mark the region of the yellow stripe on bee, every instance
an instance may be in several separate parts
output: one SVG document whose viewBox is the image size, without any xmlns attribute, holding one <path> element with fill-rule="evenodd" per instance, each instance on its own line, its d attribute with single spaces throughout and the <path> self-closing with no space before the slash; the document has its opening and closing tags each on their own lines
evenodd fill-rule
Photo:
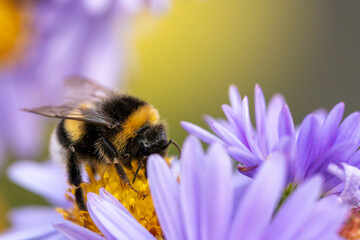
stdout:
<svg viewBox="0 0 360 240">
<path fill-rule="evenodd" d="M 159 118 L 159 114 L 157 110 L 153 107 L 150 105 L 144 105 L 139 108 L 128 117 L 125 121 L 122 126 L 122 131 L 118 133 L 115 137 L 114 142 L 113 142 L 115 146 L 117 146 L 119 151 L 121 152 L 123 151 L 128 140 L 128 139 L 133 138 L 137 135 L 136 131 L 146 124 L 154 124 L 158 122 Z"/>
<path fill-rule="evenodd" d="M 81 121 L 73 120 L 66 119 L 65 121 L 64 119 L 64 127 L 66 131 L 67 135 L 68 134 L 72 141 L 76 141 L 82 138 L 85 132 L 84 129 L 85 123 Z"/>
<path fill-rule="evenodd" d="M 82 138 L 85 133 L 85 122 L 76 120 L 65 119 L 67 120 L 64 120 L 64 127 L 67 133 L 68 134 L 72 141 L 76 141 Z M 77 107 L 80 109 L 88 109 L 92 107 L 92 105 L 91 104 L 87 102 L 83 102 Z M 73 114 L 79 114 L 80 112 L 79 110 L 75 109 L 70 113 Z"/>
</svg>

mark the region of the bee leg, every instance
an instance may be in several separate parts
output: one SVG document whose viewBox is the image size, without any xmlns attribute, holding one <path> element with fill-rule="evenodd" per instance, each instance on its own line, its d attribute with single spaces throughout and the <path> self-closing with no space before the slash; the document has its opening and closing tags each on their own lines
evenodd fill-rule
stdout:
<svg viewBox="0 0 360 240">
<path fill-rule="evenodd" d="M 134 188 L 130 182 L 130 181 L 123 167 L 120 162 L 116 160 L 115 162 L 114 160 L 114 165 L 118 175 L 122 181 L 126 184 L 133 190 L 136 192 L 139 192 L 135 189 Z"/>
<path fill-rule="evenodd" d="M 91 169 L 92 173 L 94 176 L 94 178 L 97 172 L 96 169 L 96 162 L 94 160 L 90 160 L 92 161 L 89 161 L 89 166 Z"/>
<path fill-rule="evenodd" d="M 103 155 L 107 157 L 105 158 L 112 159 L 117 173 L 121 180 L 126 184 L 133 190 L 136 192 L 137 192 L 133 187 L 129 180 L 127 175 L 121 163 L 120 163 L 118 154 L 116 151 L 114 146 L 104 138 L 102 136 L 101 141 L 101 145 L 100 149 Z"/>
<path fill-rule="evenodd" d="M 69 151 L 67 159 L 67 170 L 68 180 L 71 186 L 72 185 L 75 189 L 75 197 L 76 203 L 79 209 L 83 211 L 87 211 L 87 209 L 84 198 L 84 195 L 80 185 L 82 181 L 81 173 L 79 164 L 76 158 L 75 153 L 73 147 Z"/>
</svg>

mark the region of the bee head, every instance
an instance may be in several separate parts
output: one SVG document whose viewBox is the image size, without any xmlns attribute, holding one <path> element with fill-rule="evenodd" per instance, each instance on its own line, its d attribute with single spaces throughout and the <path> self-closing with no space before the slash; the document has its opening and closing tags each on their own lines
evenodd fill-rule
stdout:
<svg viewBox="0 0 360 240">
<path fill-rule="evenodd" d="M 168 144 L 168 140 L 166 132 L 166 128 L 165 125 L 160 123 L 160 124 L 151 125 L 147 125 L 139 129 L 135 138 L 134 138 L 128 143 L 126 152 L 130 154 L 131 158 L 142 159 L 147 157 L 152 154 L 157 153 L 163 156 L 165 155 Z"/>
</svg>

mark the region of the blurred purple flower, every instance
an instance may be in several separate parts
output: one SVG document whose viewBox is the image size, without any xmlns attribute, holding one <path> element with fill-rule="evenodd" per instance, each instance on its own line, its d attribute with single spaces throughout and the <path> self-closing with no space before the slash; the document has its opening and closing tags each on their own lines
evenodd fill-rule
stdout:
<svg viewBox="0 0 360 240">
<path fill-rule="evenodd" d="M 65 198 L 65 194 L 68 187 L 64 168 L 51 161 L 43 163 L 37 163 L 30 161 L 21 161 L 14 164 L 9 168 L 8 175 L 11 180 L 21 186 L 43 197 L 54 206 L 53 207 L 35 206 L 29 206 L 16 209 L 10 212 L 10 216 L 11 228 L 4 232 L 0 236 L 0 240 L 38 239 L 40 240 L 57 239 L 66 239 L 54 229 L 50 223 L 63 220 L 63 218 L 59 213 L 55 211 L 54 207 L 62 207 L 66 208 L 70 206 L 71 202 Z"/>
<path fill-rule="evenodd" d="M 158 155 L 150 156 L 148 163 L 149 178 L 151 193 L 158 218 L 166 239 L 240 239 L 255 240 L 259 239 L 296 240 L 338 239 L 337 231 L 345 219 L 347 208 L 339 202 L 337 197 L 327 197 L 317 201 L 321 193 L 321 176 L 313 177 L 293 192 L 280 208 L 274 216 L 285 185 L 286 171 L 285 159 L 279 154 L 274 154 L 259 170 L 253 182 L 246 187 L 240 189 L 240 194 L 235 193 L 232 184 L 231 161 L 221 146 L 216 144 L 210 146 L 208 152 L 204 155 L 200 142 L 193 137 L 189 137 L 184 144 L 182 160 L 181 183 L 179 184 L 164 160 Z M 89 192 L 87 206 L 91 217 L 106 239 L 156 239 L 134 219 L 119 201 L 102 188 L 99 195 Z M 93 233 L 86 229 L 66 221 L 54 224 L 55 228 L 71 239 L 90 239 Z M 234 202 L 234 195 L 241 195 L 238 201 Z M 98 236 L 94 239 L 104 239 Z"/>
<path fill-rule="evenodd" d="M 24 158 L 32 156 L 38 152 L 41 143 L 44 119 L 32 116 L 18 110 L 25 107 L 33 107 L 42 104 L 58 104 L 63 91 L 62 79 L 70 75 L 78 75 L 89 78 L 110 87 L 116 87 L 124 72 L 127 53 L 125 33 L 128 29 L 129 21 L 133 15 L 146 10 L 156 13 L 166 10 L 169 4 L 168 0 L 59 0 L 39 0 L 32 2 L 32 13 L 31 36 L 29 36 L 26 48 L 16 62 L 11 65 L 1 69 L 0 78 L 0 87 L 1 91 L 0 110 L 2 114 L 0 122 L 0 160 L 6 154 L 5 150 L 13 152 L 16 156 Z"/>
<path fill-rule="evenodd" d="M 306 116 L 299 127 L 295 128 L 290 110 L 284 99 L 281 95 L 274 95 L 266 107 L 265 99 L 260 86 L 256 85 L 255 90 L 255 117 L 256 129 L 253 128 L 250 117 L 248 99 L 246 95 L 242 100 L 236 86 L 230 86 L 230 98 L 231 106 L 227 105 L 221 106 L 227 118 L 226 120 L 217 120 L 207 117 L 206 122 L 217 136 L 193 124 L 186 122 L 181 123 L 184 129 L 207 143 L 217 142 L 223 145 L 231 156 L 240 163 L 237 168 L 245 174 L 252 176 L 258 167 L 274 153 L 278 151 L 285 154 L 289 167 L 288 182 L 294 182 L 299 183 L 317 173 L 321 173 L 325 177 L 326 191 L 334 185 L 328 186 L 327 182 L 329 175 L 327 168 L 330 163 L 346 162 L 350 164 L 354 164 L 351 157 L 360 145 L 360 112 L 354 112 L 341 123 L 344 111 L 344 103 L 339 103 L 327 114 L 322 111 L 316 111 Z"/>
</svg>

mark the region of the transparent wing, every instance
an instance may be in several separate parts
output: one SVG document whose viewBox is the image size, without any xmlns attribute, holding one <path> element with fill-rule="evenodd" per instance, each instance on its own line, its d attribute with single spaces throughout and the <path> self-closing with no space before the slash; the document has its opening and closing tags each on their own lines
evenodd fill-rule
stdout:
<svg viewBox="0 0 360 240">
<path fill-rule="evenodd" d="M 66 79 L 64 83 L 67 90 L 66 97 L 70 99 L 85 100 L 83 99 L 92 100 L 97 100 L 116 93 L 116 92 L 112 90 L 91 81 L 80 77 L 71 77 Z"/>
<path fill-rule="evenodd" d="M 74 105 L 68 104 L 56 106 L 43 106 L 35 108 L 29 109 L 22 109 L 22 110 L 33 113 L 53 118 L 65 119 L 69 119 L 87 122 L 93 124 L 105 126 L 109 128 L 113 128 L 119 124 L 118 121 L 113 119 L 98 112 L 94 108 L 74 107 Z"/>
</svg>

